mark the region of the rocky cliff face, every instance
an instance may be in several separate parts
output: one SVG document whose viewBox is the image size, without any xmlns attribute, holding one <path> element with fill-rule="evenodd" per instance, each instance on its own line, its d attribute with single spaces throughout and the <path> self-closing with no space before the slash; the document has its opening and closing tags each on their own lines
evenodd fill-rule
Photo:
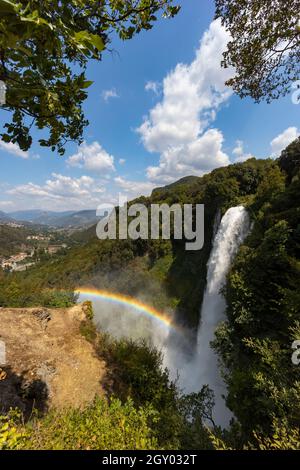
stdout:
<svg viewBox="0 0 300 470">
<path fill-rule="evenodd" d="M 5 412 L 11 407 L 18 407 L 24 412 L 25 416 L 30 414 L 33 407 L 38 408 L 42 412 L 52 407 L 59 408 L 63 406 L 80 407 L 89 402 L 97 395 L 103 394 L 103 385 L 105 378 L 105 363 L 97 357 L 92 346 L 80 333 L 80 324 L 86 319 L 87 313 L 85 304 L 66 309 L 26 308 L 22 309 L 0 308 L 0 340 L 5 347 L 5 363 L 0 365 L 0 413 Z"/>
</svg>

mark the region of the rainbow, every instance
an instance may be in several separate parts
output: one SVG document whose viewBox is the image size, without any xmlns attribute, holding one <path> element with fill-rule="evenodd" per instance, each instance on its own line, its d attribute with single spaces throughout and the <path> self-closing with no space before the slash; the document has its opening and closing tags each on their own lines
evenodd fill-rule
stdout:
<svg viewBox="0 0 300 470">
<path fill-rule="evenodd" d="M 112 302 L 129 307 L 131 307 L 137 312 L 139 312 L 160 322 L 165 326 L 169 328 L 172 328 L 180 332 L 181 332 L 179 326 L 175 324 L 169 316 L 133 297 L 126 295 L 108 291 L 106 290 L 99 290 L 94 288 L 86 287 L 80 287 L 75 290 L 75 294 L 81 295 L 82 296 L 100 299 L 106 301 Z"/>
</svg>

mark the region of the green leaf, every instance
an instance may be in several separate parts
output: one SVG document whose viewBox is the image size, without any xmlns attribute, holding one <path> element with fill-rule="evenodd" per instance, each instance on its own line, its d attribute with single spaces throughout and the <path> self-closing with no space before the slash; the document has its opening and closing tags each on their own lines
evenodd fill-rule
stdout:
<svg viewBox="0 0 300 470">
<path fill-rule="evenodd" d="M 84 81 L 82 88 L 84 89 L 90 87 L 94 82 L 95 81 L 91 81 L 85 80 L 87 81 Z"/>
</svg>

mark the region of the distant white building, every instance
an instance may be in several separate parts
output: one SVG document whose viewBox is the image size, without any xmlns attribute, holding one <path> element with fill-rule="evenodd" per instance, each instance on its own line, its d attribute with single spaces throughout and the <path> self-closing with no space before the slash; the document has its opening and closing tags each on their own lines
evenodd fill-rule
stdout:
<svg viewBox="0 0 300 470">
<path fill-rule="evenodd" d="M 51 238 L 40 235 L 29 235 L 31 236 L 27 236 L 26 239 L 28 240 L 45 241 L 49 241 L 50 239 Z"/>
<path fill-rule="evenodd" d="M 20 262 L 24 261 L 27 257 L 28 259 L 28 254 L 24 252 L 22 252 L 15 255 L 14 255 L 7 259 L 1 261 L 1 265 L 2 269 L 8 269 L 13 271 L 17 270 L 18 267 Z"/>
</svg>

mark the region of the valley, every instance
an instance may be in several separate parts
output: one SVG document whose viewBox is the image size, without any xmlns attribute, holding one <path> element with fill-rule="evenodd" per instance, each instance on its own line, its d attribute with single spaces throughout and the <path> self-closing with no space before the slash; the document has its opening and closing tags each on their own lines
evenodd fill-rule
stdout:
<svg viewBox="0 0 300 470">
<path fill-rule="evenodd" d="M 81 219 L 76 213 L 68 212 L 67 216 L 74 216 L 76 220 L 75 226 L 67 224 L 66 227 L 50 225 L 53 222 L 49 215 L 46 223 L 45 219 L 42 220 L 41 212 L 45 218 L 46 213 L 41 211 L 21 211 L 13 215 L 21 218 L 18 222 L 3 213 L 0 216 L 0 265 L 3 271 L 24 271 L 42 260 L 46 260 L 58 253 L 62 254 L 67 249 L 79 243 L 81 238 L 86 236 L 85 233 L 88 229 L 89 225 L 93 226 L 96 220 L 93 216 L 88 224 L 87 219 Z M 51 217 L 65 220 L 60 212 L 59 215 Z M 92 211 L 85 211 L 90 214 Z M 28 218 L 24 222 L 23 218 Z"/>
<path fill-rule="evenodd" d="M 229 446 L 235 429 L 231 421 L 239 422 L 239 437 L 245 445 L 260 445 L 251 440 L 253 429 L 263 429 L 264 435 L 271 435 L 276 426 L 274 415 L 289 422 L 292 427 L 297 423 L 298 402 L 291 399 L 297 395 L 299 371 L 290 361 L 290 345 L 297 334 L 300 308 L 298 299 L 299 269 L 299 172 L 300 149 L 298 140 L 287 148 L 279 160 L 252 160 L 215 170 L 210 174 L 154 190 L 148 203 L 182 203 L 186 201 L 205 204 L 205 243 L 203 249 L 192 253 L 184 249 L 185 240 L 97 240 L 95 226 L 81 233 L 75 243 L 66 250 L 40 260 L 25 272 L 3 272 L 0 276 L 0 305 L 4 308 L 70 308 L 78 302 L 78 292 L 85 292 L 83 300 L 93 301 L 93 325 L 87 323 L 81 331 L 104 361 L 109 362 L 108 380 L 122 402 L 128 397 L 129 390 L 136 406 L 145 406 L 149 399 L 160 415 L 161 425 L 153 431 L 161 444 L 187 448 L 211 448 L 218 445 Z M 236 248 L 232 242 L 238 235 L 238 214 L 243 206 L 251 223 Z M 164 315 L 180 330 L 184 331 L 184 341 L 171 329 L 153 318 L 144 318 L 146 312 L 158 312 L 157 316 Z M 170 391 L 170 401 L 164 404 L 147 393 L 152 387 Z M 203 410 L 194 416 L 187 429 L 182 423 L 184 407 Z M 220 397 L 227 394 L 225 402 L 231 417 L 224 424 Z M 155 360 L 159 362 L 157 373 L 162 374 L 152 382 L 150 378 Z M 262 409 L 258 404 L 272 394 L 273 399 Z M 216 367 L 221 367 L 223 386 L 215 375 Z M 288 411 L 281 409 L 287 393 L 289 398 Z M 208 421 L 215 438 L 209 437 L 205 425 Z M 123 305 L 110 303 L 113 298 L 123 298 Z M 148 370 L 143 380 L 137 379 L 144 367 Z M 105 293 L 98 298 L 93 296 L 99 289 Z M 171 415 L 176 422 L 171 430 L 169 420 Z M 228 218 L 228 235 L 222 235 Z M 217 424 L 222 422 L 223 430 L 220 435 Z M 133 317 L 132 302 L 138 307 Z M 200 366 L 206 354 L 206 367 Z M 178 430 L 183 426 L 185 436 Z M 169 406 L 174 408 L 170 415 Z"/>
<path fill-rule="evenodd" d="M 297 466 L 297 454 L 293 450 L 300 450 L 300 99 L 300 0 L 98 0 L 41 1 L 35 0 L 0 0 L 0 454 L 2 467 L 28 463 L 97 466 L 102 463 L 138 468 L 145 464 L 248 467 L 280 465 Z"/>
</svg>

